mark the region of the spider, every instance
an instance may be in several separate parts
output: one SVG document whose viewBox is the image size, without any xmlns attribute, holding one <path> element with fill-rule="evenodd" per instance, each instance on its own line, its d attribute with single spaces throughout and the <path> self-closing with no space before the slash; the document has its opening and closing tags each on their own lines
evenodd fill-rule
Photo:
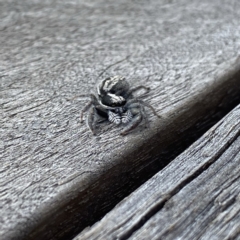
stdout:
<svg viewBox="0 0 240 240">
<path fill-rule="evenodd" d="M 122 124 L 120 123 L 127 125 L 119 135 L 126 135 L 135 128 L 141 123 L 144 118 L 146 128 L 148 125 L 148 120 L 147 115 L 145 111 L 145 106 L 150 108 L 156 116 L 160 118 L 160 117 L 156 112 L 153 107 L 140 99 L 133 96 L 133 92 L 143 89 L 148 93 L 150 89 L 142 85 L 131 89 L 129 84 L 124 77 L 120 76 L 114 76 L 105 79 L 98 85 L 97 90 L 98 95 L 97 98 L 94 94 L 84 95 L 80 95 L 83 97 L 90 97 L 91 99 L 82 110 L 80 116 L 80 121 L 83 122 L 83 116 L 85 112 L 89 111 L 87 121 L 88 126 L 94 135 L 96 135 L 96 125 L 103 120 L 107 120 L 117 125 Z"/>
</svg>

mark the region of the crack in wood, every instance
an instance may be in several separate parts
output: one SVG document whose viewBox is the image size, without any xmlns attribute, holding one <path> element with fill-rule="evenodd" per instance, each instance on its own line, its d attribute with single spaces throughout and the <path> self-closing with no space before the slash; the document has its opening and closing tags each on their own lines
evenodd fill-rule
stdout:
<svg viewBox="0 0 240 240">
<path fill-rule="evenodd" d="M 222 148 L 220 150 L 212 159 L 213 160 L 208 161 L 202 168 L 197 171 L 191 176 L 190 176 L 174 189 L 165 197 L 163 201 L 160 202 L 155 204 L 153 208 L 149 209 L 141 218 L 138 223 L 135 224 L 132 228 L 127 230 L 123 235 L 119 236 L 118 240 L 126 240 L 135 232 L 139 229 L 151 218 L 162 209 L 169 200 L 180 191 L 205 171 L 215 162 L 216 162 L 229 147 L 239 136 L 240 132 L 240 127 L 239 130 L 237 134 Z M 227 208 L 230 204 L 230 203 L 225 207 Z"/>
</svg>

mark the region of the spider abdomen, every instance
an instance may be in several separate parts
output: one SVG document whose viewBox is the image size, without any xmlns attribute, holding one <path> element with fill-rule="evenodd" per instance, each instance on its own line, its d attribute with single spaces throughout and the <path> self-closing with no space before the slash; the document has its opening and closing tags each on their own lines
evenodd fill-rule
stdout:
<svg viewBox="0 0 240 240">
<path fill-rule="evenodd" d="M 120 107 L 125 105 L 126 103 L 126 99 L 121 96 L 115 94 L 109 93 L 107 93 L 107 94 L 101 97 L 101 103 L 104 105 L 111 107 Z"/>
</svg>

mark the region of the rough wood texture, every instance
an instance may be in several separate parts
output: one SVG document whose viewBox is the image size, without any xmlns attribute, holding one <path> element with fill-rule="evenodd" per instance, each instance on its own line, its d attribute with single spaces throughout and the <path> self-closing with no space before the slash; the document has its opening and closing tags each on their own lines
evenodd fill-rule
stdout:
<svg viewBox="0 0 240 240">
<path fill-rule="evenodd" d="M 92 227 L 88 228 L 75 238 L 75 240 L 114 239 L 184 239 L 194 240 L 195 239 L 203 239 L 207 240 L 212 239 L 218 240 L 227 239 L 240 239 L 240 124 L 240 104 L 238 107 L 205 134 L 188 149 L 173 161 L 166 167 L 128 197 L 126 198 L 99 222 Z"/>
<path fill-rule="evenodd" d="M 162 168 L 170 158 L 172 150 L 182 150 L 182 143 L 188 131 L 194 126 L 198 127 L 201 121 L 208 123 L 233 102 L 238 101 L 240 84 L 240 63 L 236 59 L 240 45 L 239 16 L 239 1 L 230 0 L 213 1 L 190 1 L 185 0 L 165 1 L 95 1 L 69 1 L 27 0 L 23 1 L 8 0 L 0 2 L 0 112 L 0 162 L 0 197 L 1 201 L 0 216 L 0 235 L 2 239 L 57 239 L 64 238 L 93 222 L 126 194 L 147 178 Z M 144 84 L 153 89 L 145 101 L 152 104 L 163 117 L 162 121 L 157 119 L 149 112 L 151 128 L 147 130 L 140 129 L 125 137 L 119 137 L 119 128 L 104 125 L 100 134 L 94 138 L 87 128 L 79 123 L 79 113 L 86 101 L 69 101 L 73 96 L 92 91 L 97 80 L 116 74 L 125 75 L 133 85 Z"/>
</svg>

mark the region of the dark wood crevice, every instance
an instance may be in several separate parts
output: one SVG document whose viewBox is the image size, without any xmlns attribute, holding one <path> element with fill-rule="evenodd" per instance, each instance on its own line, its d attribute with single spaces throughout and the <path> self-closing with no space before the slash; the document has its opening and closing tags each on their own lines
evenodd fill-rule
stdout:
<svg viewBox="0 0 240 240">
<path fill-rule="evenodd" d="M 120 165 L 116 165 L 109 171 L 96 180 L 84 191 L 74 197 L 59 208 L 51 209 L 52 213 L 42 220 L 42 224 L 36 226 L 26 239 L 71 239 L 82 230 L 98 221 L 118 203 L 125 197 L 135 190 L 159 171 L 168 165 L 174 159 L 191 145 L 195 141 L 203 135 L 207 130 L 221 119 L 237 105 L 240 103 L 240 70 L 234 68 L 219 78 L 225 79 L 223 85 L 213 86 L 196 99 L 196 103 L 191 102 L 188 111 L 179 116 L 170 123 L 159 132 L 147 140 L 145 146 L 143 145 L 123 157 L 124 160 L 120 160 Z M 144 157 L 144 162 L 141 163 L 141 167 L 137 167 L 132 160 L 138 158 L 139 154 L 142 153 L 151 146 L 152 151 L 148 153 L 148 158 Z M 157 211 L 165 205 L 161 203 L 157 208 L 146 215 L 146 218 L 127 234 L 123 239 L 128 237 L 140 226 Z M 205 169 L 201 169 L 196 174 L 184 182 L 179 188 L 174 190 L 172 194 L 175 194 L 183 187 L 204 171 Z M 182 130 L 181 125 L 188 119 L 186 114 L 190 114 L 189 119 L 196 121 L 188 129 Z M 212 104 L 204 105 L 200 108 L 201 100 Z M 159 151 L 159 144 L 164 144 Z M 162 134 L 168 137 L 161 139 Z M 205 166 L 207 169 L 211 164 Z M 212 93 L 210 98 L 209 92 Z"/>
<path fill-rule="evenodd" d="M 239 239 L 239 220 L 240 216 L 239 205 L 239 184 L 240 180 L 239 176 L 239 166 L 240 157 L 239 153 L 240 133 L 240 104 L 216 124 L 199 139 L 161 171 L 121 202 L 101 220 L 85 230 L 77 236 L 74 240 L 99 239 L 119 239 L 123 240 L 128 239 L 136 240 L 141 239 L 175 239 L 179 237 L 186 239 L 212 239 L 213 235 L 216 239 Z"/>
<path fill-rule="evenodd" d="M 220 149 L 220 151 L 215 155 L 211 157 L 213 158 L 209 161 L 197 171 L 193 174 L 191 175 L 183 181 L 168 193 L 163 201 L 160 202 L 155 204 L 153 208 L 149 209 L 149 211 L 145 212 L 144 216 L 141 216 L 141 219 L 136 223 L 129 229 L 126 229 L 128 230 L 123 232 L 125 233 L 118 237 L 119 240 L 126 240 L 135 232 L 139 229 L 150 219 L 163 208 L 168 201 L 182 189 L 185 187 L 204 172 L 205 171 L 221 157 L 222 155 L 237 138 L 238 138 L 240 134 L 240 130 L 239 128 L 239 133 L 235 135 L 235 137 L 230 139 L 224 147 Z M 233 198 L 228 203 L 223 210 L 227 208 L 233 204 L 236 200 L 237 199 Z"/>
</svg>

